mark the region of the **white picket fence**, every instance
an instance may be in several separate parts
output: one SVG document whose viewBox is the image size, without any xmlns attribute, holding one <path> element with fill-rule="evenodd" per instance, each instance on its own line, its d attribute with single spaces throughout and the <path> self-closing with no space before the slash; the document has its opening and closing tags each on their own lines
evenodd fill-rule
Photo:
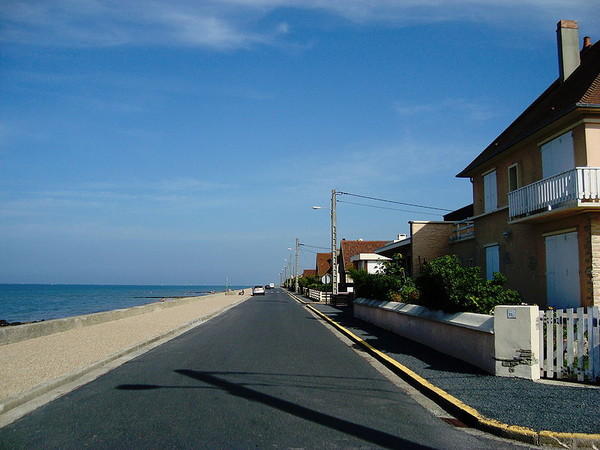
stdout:
<svg viewBox="0 0 600 450">
<path fill-rule="evenodd" d="M 600 345 L 599 306 L 575 309 L 540 311 L 540 357 L 541 377 L 546 378 L 567 379 L 579 381 L 595 382 L 600 381 Z"/>
<path fill-rule="evenodd" d="M 332 294 L 331 292 L 324 292 L 316 290 L 310 289 L 308 291 L 308 296 L 310 299 L 325 303 L 330 303 Z"/>
</svg>

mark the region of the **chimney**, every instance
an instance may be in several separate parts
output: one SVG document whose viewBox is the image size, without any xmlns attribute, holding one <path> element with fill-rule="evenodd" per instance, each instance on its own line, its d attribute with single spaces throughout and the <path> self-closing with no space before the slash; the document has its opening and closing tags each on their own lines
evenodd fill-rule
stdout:
<svg viewBox="0 0 600 450">
<path fill-rule="evenodd" d="M 559 56 L 559 66 L 560 80 L 561 82 L 565 81 L 580 64 L 579 42 L 578 21 L 562 20 L 557 23 L 557 36 Z"/>
</svg>

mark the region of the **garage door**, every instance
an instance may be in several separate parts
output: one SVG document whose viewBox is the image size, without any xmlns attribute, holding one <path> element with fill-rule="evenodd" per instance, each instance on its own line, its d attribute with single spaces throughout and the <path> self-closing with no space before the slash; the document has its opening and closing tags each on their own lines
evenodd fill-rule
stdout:
<svg viewBox="0 0 600 450">
<path fill-rule="evenodd" d="M 577 232 L 564 233 L 545 237 L 546 259 L 547 299 L 548 305 L 556 309 L 575 308 L 580 306 L 579 254 L 578 249 Z"/>
</svg>

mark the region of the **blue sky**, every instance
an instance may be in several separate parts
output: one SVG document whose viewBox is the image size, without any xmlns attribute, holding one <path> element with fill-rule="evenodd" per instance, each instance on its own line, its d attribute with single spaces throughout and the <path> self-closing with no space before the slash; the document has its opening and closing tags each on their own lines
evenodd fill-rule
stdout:
<svg viewBox="0 0 600 450">
<path fill-rule="evenodd" d="M 247 284 L 276 282 L 297 237 L 308 246 L 329 247 L 329 211 L 311 209 L 313 205 L 329 206 L 331 189 L 409 203 L 456 209 L 471 202 L 470 182 L 454 177 L 558 77 L 555 25 L 560 19 L 579 20 L 580 35 L 599 39 L 600 13 L 590 0 L 406 0 L 224 0 L 214 1 L 4 0 L 0 5 L 0 283 L 187 284 Z M 388 240 L 408 231 L 408 220 L 440 220 L 432 211 L 370 202 L 342 195 L 339 200 L 416 211 L 410 212 L 338 203 L 338 238 Z M 315 248 L 306 246 L 300 255 L 301 269 L 314 267 Z"/>
</svg>

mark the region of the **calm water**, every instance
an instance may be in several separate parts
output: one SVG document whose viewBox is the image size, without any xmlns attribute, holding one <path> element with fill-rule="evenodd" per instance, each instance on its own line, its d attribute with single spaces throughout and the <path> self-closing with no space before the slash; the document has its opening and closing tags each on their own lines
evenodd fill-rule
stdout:
<svg viewBox="0 0 600 450">
<path fill-rule="evenodd" d="M 159 301 L 163 298 L 173 298 L 205 295 L 213 291 L 224 291 L 226 286 L 133 286 L 111 285 L 40 285 L 0 284 L 0 320 L 11 322 L 25 322 L 61 318 L 142 305 Z M 231 289 L 239 289 L 243 287 L 230 286 Z"/>
</svg>

